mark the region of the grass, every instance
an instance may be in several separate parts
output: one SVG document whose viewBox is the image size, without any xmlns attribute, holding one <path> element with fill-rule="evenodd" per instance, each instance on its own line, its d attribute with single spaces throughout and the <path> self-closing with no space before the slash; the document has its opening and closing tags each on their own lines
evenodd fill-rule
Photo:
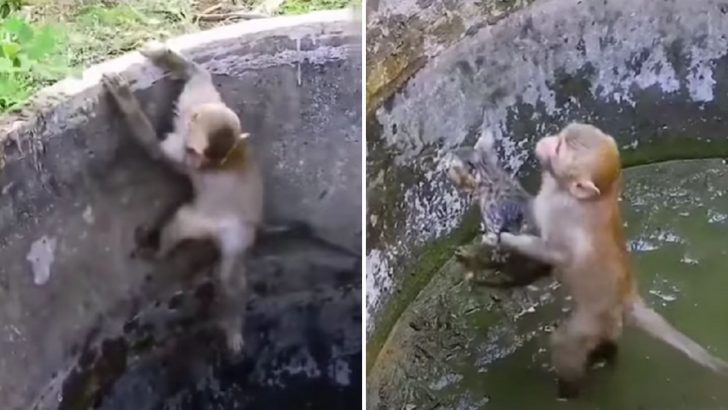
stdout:
<svg viewBox="0 0 728 410">
<path fill-rule="evenodd" d="M 302 14 L 317 10 L 338 9 L 346 7 L 350 2 L 347 0 L 286 0 L 279 11 L 279 14 Z"/>
<path fill-rule="evenodd" d="M 152 39 L 162 40 L 185 33 L 189 33 L 217 25 L 227 24 L 231 21 L 223 21 L 212 23 L 197 23 L 194 16 L 213 6 L 220 5 L 223 9 L 242 8 L 252 9 L 264 0 L 237 0 L 234 5 L 230 0 L 25 0 L 23 8 L 13 15 L 37 27 L 51 25 L 57 30 L 56 46 L 48 59 L 53 61 L 54 67 L 59 64 L 79 71 L 89 66 L 139 48 L 145 42 Z M 3 79 L 2 67 L 0 67 L 0 113 L 20 108 L 32 93 L 64 76 L 67 72 L 54 75 L 28 75 L 9 82 Z M 349 0 L 286 0 L 275 14 L 281 15 L 305 13 L 318 10 L 343 8 L 349 4 Z M 1 104 L 3 94 L 12 96 L 13 104 Z"/>
<path fill-rule="evenodd" d="M 75 1 L 29 0 L 28 18 L 37 23 L 53 22 L 61 24 L 65 28 L 68 39 L 67 52 L 73 67 L 85 67 L 138 48 L 144 42 L 153 39 L 163 39 L 183 33 L 198 30 L 197 26 L 192 21 L 193 11 L 189 0 L 135 0 L 114 2 L 106 1 Z"/>
</svg>

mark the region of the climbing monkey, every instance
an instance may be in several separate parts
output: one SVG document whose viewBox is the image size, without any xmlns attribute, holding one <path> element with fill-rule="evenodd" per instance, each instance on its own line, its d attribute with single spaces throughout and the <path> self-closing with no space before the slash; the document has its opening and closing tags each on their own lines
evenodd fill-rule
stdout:
<svg viewBox="0 0 728 410">
<path fill-rule="evenodd" d="M 522 254 L 554 266 L 554 274 L 573 298 L 574 307 L 570 317 L 551 335 L 552 359 L 558 378 L 559 396 L 563 398 L 575 398 L 581 389 L 589 360 L 595 356 L 614 358 L 624 322 L 640 328 L 677 349 L 698 363 L 714 371 L 724 373 L 728 370 L 728 363 L 713 356 L 702 347 L 675 329 L 656 312 L 648 307 L 639 295 L 631 267 L 618 205 L 621 172 L 619 151 L 613 138 L 592 125 L 572 123 L 557 134 L 540 139 L 535 148 L 535 154 L 541 166 L 541 187 L 532 204 L 534 218 L 539 231 L 538 235 L 503 232 L 499 236 L 500 245 L 510 251 Z"/>
<path fill-rule="evenodd" d="M 239 353 L 243 345 L 242 330 L 247 289 L 244 258 L 247 252 L 253 245 L 263 217 L 263 183 L 254 152 L 247 139 L 249 135 L 241 131 L 241 123 L 236 113 L 227 107 L 213 84 L 210 73 L 200 66 L 160 43 L 152 42 L 140 52 L 158 66 L 168 70 L 185 81 L 184 87 L 176 102 L 173 131 L 160 141 L 154 129 L 128 85 L 119 75 L 107 74 L 102 80 L 125 119 L 132 137 L 143 146 L 153 159 L 167 163 L 171 168 L 187 176 L 192 183 L 194 196 L 191 202 L 182 206 L 169 218 L 161 229 L 156 257 L 164 258 L 183 241 L 208 239 L 214 242 L 219 252 L 219 264 L 216 277 L 222 294 L 218 299 L 216 312 L 219 316 L 220 325 L 226 332 L 227 345 L 232 352 Z"/>
</svg>

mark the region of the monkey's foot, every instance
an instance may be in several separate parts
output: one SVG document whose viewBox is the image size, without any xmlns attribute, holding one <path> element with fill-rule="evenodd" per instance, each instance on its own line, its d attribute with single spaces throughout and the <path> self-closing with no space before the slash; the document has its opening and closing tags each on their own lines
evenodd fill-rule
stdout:
<svg viewBox="0 0 728 410">
<path fill-rule="evenodd" d="M 149 41 L 140 50 L 140 54 L 141 54 L 159 67 L 168 70 L 173 78 L 178 79 L 186 79 L 188 75 L 189 65 L 190 63 L 181 55 L 177 52 L 171 49 L 167 44 L 157 41 Z"/>
<path fill-rule="evenodd" d="M 240 354 L 244 345 L 244 340 L 242 335 L 240 331 L 228 331 L 226 335 L 226 341 L 228 350 L 233 354 L 236 355 Z"/>
<path fill-rule="evenodd" d="M 168 47 L 163 43 L 157 40 L 153 40 L 144 44 L 140 50 L 140 54 L 149 59 L 153 61 L 164 58 L 166 54 L 170 51 Z"/>
<path fill-rule="evenodd" d="M 612 341 L 604 341 L 597 346 L 589 355 L 589 362 L 590 366 L 598 362 L 603 361 L 610 365 L 615 363 L 616 361 L 618 351 L 618 347 L 616 343 Z"/>
<path fill-rule="evenodd" d="M 563 379 L 559 378 L 557 383 L 558 394 L 558 399 L 566 400 L 578 398 L 581 388 L 581 383 L 574 381 L 567 381 Z"/>
<path fill-rule="evenodd" d="M 156 261 L 160 258 L 157 257 L 157 250 L 152 248 L 138 245 L 136 245 L 129 254 L 130 258 L 150 262 Z"/>
<path fill-rule="evenodd" d="M 132 257 L 138 258 L 149 261 L 158 259 L 159 242 L 160 234 L 159 230 L 149 229 L 142 227 L 137 227 L 134 232 L 135 246 L 132 252 Z"/>
</svg>

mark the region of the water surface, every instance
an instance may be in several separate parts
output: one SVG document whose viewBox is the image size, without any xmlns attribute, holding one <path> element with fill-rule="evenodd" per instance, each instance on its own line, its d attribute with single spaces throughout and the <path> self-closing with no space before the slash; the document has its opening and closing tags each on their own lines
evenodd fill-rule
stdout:
<svg viewBox="0 0 728 410">
<path fill-rule="evenodd" d="M 534 287 L 509 293 L 470 289 L 462 280 L 464 272 L 450 261 L 423 291 L 400 319 L 368 379 L 368 402 L 371 409 L 477 409 L 510 410 L 532 409 L 667 410 L 675 409 L 708 410 L 728 409 L 728 377 L 721 378 L 694 364 L 680 353 L 634 329 L 628 329 L 621 340 L 617 365 L 593 370 L 589 384 L 581 398 L 570 402 L 557 402 L 554 375 L 550 368 L 547 339 L 563 309 L 558 287 L 545 281 Z M 721 160 L 694 160 L 666 163 L 629 169 L 625 172 L 622 208 L 641 294 L 647 302 L 679 329 L 720 357 L 728 359 L 728 166 Z"/>
</svg>

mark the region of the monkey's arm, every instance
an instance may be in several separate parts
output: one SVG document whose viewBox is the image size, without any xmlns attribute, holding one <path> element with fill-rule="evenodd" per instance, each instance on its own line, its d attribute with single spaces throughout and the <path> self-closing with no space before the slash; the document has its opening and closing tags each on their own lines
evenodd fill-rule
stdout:
<svg viewBox="0 0 728 410">
<path fill-rule="evenodd" d="M 112 96 L 123 116 L 133 138 L 144 148 L 151 158 L 157 161 L 166 161 L 174 170 L 181 171 L 179 164 L 168 156 L 163 150 L 161 146 L 156 132 L 149 119 L 143 111 L 138 100 L 133 94 L 128 84 L 118 74 L 107 73 L 102 76 L 102 83 Z"/>
<path fill-rule="evenodd" d="M 500 235 L 500 242 L 503 247 L 509 250 L 551 265 L 560 265 L 564 259 L 563 253 L 558 250 L 551 247 L 539 237 L 525 234 L 517 235 L 505 232 Z"/>
<path fill-rule="evenodd" d="M 455 253 L 455 259 L 469 271 L 467 279 L 473 285 L 502 289 L 527 286 L 542 278 L 550 275 L 552 266 L 522 255 L 513 253 L 507 254 L 505 261 L 497 261 L 492 258 L 493 246 L 482 243 L 460 246 Z M 488 278 L 478 277 L 477 273 L 487 270 L 498 271 L 506 278 Z"/>
</svg>

